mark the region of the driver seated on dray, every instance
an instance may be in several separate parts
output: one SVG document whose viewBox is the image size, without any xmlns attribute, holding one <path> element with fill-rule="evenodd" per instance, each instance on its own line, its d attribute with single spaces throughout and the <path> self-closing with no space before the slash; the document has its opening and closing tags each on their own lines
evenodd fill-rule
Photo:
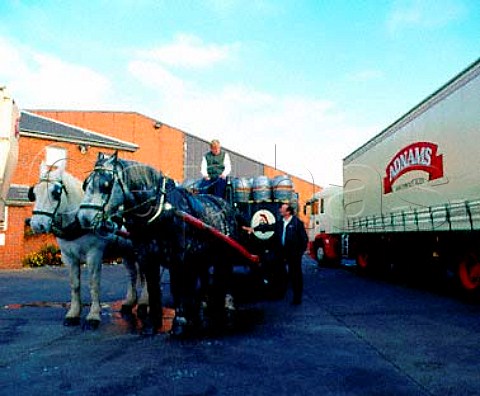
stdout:
<svg viewBox="0 0 480 396">
<path fill-rule="evenodd" d="M 221 149 L 221 145 L 218 139 L 213 139 L 210 144 L 210 151 L 205 154 L 202 158 L 201 167 L 202 181 L 199 187 L 202 192 L 211 194 L 225 199 L 225 192 L 227 183 L 226 180 L 227 176 L 231 173 L 231 162 L 229 154 Z"/>
</svg>

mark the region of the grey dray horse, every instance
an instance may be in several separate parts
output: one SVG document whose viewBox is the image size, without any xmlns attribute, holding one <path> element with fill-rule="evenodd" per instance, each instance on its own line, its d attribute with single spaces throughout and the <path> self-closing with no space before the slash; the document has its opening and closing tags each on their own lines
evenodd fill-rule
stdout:
<svg viewBox="0 0 480 396">
<path fill-rule="evenodd" d="M 114 250 L 116 255 L 121 255 L 129 276 L 127 295 L 122 305 L 122 311 L 129 312 L 137 302 L 137 281 L 141 282 L 142 290 L 142 296 L 137 303 L 147 305 L 147 298 L 143 275 L 139 273 L 132 252 L 131 242 L 125 239 L 116 237 L 110 234 L 100 235 L 83 230 L 77 220 L 77 213 L 83 198 L 82 182 L 64 170 L 63 161 L 56 167 L 51 167 L 44 164 L 41 165 L 39 182 L 29 190 L 29 199 L 34 202 L 33 215 L 29 221 L 33 232 L 38 234 L 51 232 L 55 235 L 61 251 L 63 262 L 69 266 L 70 274 L 71 298 L 70 308 L 65 316 L 64 325 L 79 325 L 82 307 L 81 298 L 80 272 L 82 263 L 86 263 L 90 273 L 90 288 L 91 306 L 85 321 L 88 327 L 95 328 L 99 325 L 101 316 L 100 295 L 100 282 L 102 262 L 105 254 Z"/>
<path fill-rule="evenodd" d="M 172 329 L 172 334 L 182 334 L 199 320 L 202 302 L 205 297 L 210 268 L 214 268 L 214 278 L 218 279 L 209 290 L 209 307 L 216 307 L 222 311 L 225 307 L 224 302 L 228 292 L 233 260 L 239 259 L 239 254 L 218 236 L 228 236 L 230 240 L 238 239 L 239 232 L 234 209 L 225 201 L 217 197 L 209 195 L 194 195 L 183 188 L 177 187 L 174 181 L 153 168 L 138 162 L 120 159 L 116 152 L 111 156 L 99 154 L 94 170 L 86 180 L 84 185 L 85 193 L 84 202 L 80 205 L 79 220 L 83 227 L 94 227 L 98 223 L 118 215 L 125 219 L 125 224 L 137 249 L 137 256 L 146 274 L 149 297 L 149 324 L 153 332 L 161 322 L 161 293 L 159 285 L 160 265 L 169 269 L 171 290 L 175 311 L 175 316 Z"/>
</svg>

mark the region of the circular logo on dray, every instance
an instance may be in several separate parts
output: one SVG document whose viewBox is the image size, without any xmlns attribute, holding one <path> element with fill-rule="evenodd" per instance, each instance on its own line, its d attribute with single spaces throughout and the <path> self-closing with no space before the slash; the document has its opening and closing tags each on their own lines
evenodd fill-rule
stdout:
<svg viewBox="0 0 480 396">
<path fill-rule="evenodd" d="M 274 233 L 274 225 L 276 221 L 275 216 L 268 210 L 264 209 L 260 209 L 252 215 L 251 223 L 251 227 L 255 229 L 254 233 L 256 237 L 262 240 L 266 240 L 272 237 Z"/>
</svg>

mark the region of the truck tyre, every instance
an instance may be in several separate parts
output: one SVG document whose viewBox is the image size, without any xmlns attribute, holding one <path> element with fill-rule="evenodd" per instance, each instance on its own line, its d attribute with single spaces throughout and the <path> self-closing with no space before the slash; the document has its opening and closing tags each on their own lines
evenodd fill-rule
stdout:
<svg viewBox="0 0 480 396">
<path fill-rule="evenodd" d="M 461 260 L 458 267 L 458 275 L 460 282 L 461 287 L 465 290 L 470 291 L 478 290 L 480 287 L 480 261 L 477 254 L 472 252 L 464 256 Z"/>
</svg>

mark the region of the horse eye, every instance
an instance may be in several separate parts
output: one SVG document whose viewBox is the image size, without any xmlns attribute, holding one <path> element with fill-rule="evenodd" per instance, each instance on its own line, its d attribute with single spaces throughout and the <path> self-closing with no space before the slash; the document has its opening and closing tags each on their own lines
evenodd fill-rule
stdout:
<svg viewBox="0 0 480 396">
<path fill-rule="evenodd" d="M 111 188 L 111 184 L 110 181 L 104 181 L 104 182 L 100 184 L 99 189 L 101 193 L 105 194 L 109 193 Z"/>
<path fill-rule="evenodd" d="M 28 195 L 27 195 L 30 202 L 34 202 L 36 198 L 35 195 L 34 190 L 34 186 L 31 186 L 28 190 Z"/>
<path fill-rule="evenodd" d="M 55 200 L 59 200 L 61 198 L 62 188 L 61 186 L 57 185 L 55 185 L 52 191 L 52 196 Z"/>
</svg>

